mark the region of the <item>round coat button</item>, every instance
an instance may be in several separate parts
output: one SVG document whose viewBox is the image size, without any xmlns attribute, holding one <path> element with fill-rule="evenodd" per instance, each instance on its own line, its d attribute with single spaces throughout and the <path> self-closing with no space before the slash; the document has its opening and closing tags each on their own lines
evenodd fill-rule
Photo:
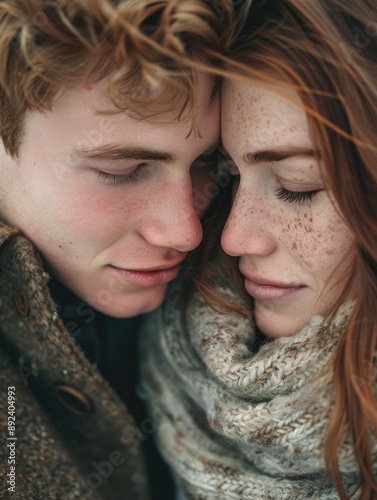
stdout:
<svg viewBox="0 0 377 500">
<path fill-rule="evenodd" d="M 80 415 L 87 415 L 93 413 L 94 409 L 94 403 L 88 396 L 77 389 L 67 384 L 62 383 L 55 385 L 54 390 L 55 394 L 61 403 L 67 408 L 74 413 Z"/>
<path fill-rule="evenodd" d="M 29 303 L 28 298 L 25 292 L 22 287 L 16 287 L 14 291 L 14 297 L 17 309 L 20 314 L 25 317 L 29 314 Z"/>
</svg>

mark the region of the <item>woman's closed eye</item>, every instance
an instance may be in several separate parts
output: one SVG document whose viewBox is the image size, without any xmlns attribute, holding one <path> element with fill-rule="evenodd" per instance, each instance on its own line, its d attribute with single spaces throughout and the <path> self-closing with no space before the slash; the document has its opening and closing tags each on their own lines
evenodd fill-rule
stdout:
<svg viewBox="0 0 377 500">
<path fill-rule="evenodd" d="M 275 193 L 278 199 L 288 202 L 293 203 L 303 203 L 312 201 L 315 197 L 322 189 L 318 189 L 310 191 L 291 191 L 282 186 L 276 190 Z"/>
<path fill-rule="evenodd" d="M 319 192 L 323 190 L 323 186 L 321 182 L 317 181 L 309 183 L 295 182 L 291 180 L 285 180 L 283 181 L 294 185 L 294 190 L 291 190 L 281 185 L 280 175 L 278 179 L 280 186 L 275 191 L 275 196 L 280 200 L 290 203 L 307 203 L 312 201 L 316 197 Z M 240 181 L 240 172 L 234 161 L 227 155 L 224 159 L 226 162 L 226 166 L 229 173 L 233 179 L 233 184 L 236 189 Z"/>
</svg>

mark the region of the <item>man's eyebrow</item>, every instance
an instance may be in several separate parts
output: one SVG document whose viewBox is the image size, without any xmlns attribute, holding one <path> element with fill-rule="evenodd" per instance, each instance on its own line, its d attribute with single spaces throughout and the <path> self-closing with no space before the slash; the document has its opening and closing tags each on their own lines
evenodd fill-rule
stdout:
<svg viewBox="0 0 377 500">
<path fill-rule="evenodd" d="M 176 161 L 175 155 L 150 149 L 131 147 L 125 147 L 113 145 L 104 145 L 97 148 L 89 149 L 75 149 L 71 155 L 75 158 L 101 161 L 112 160 L 126 160 L 130 159 L 137 160 L 143 160 L 156 161 L 170 164 Z M 219 141 L 217 141 L 206 149 L 200 156 L 209 156 L 219 148 Z"/>
<path fill-rule="evenodd" d="M 139 160 L 146 160 L 157 161 L 167 163 L 173 163 L 177 158 L 172 154 L 150 149 L 131 147 L 127 147 L 112 145 L 104 145 L 99 147 L 91 149 L 75 149 L 72 154 L 72 156 L 80 159 L 87 159 L 100 161 L 109 160 L 126 160 L 130 159 Z"/>
<path fill-rule="evenodd" d="M 319 159 L 320 157 L 320 152 L 312 148 L 300 147 L 291 147 L 293 148 L 282 149 L 256 150 L 258 151 L 246 153 L 243 157 L 244 162 L 249 164 L 260 163 L 269 163 L 281 161 L 290 158 L 298 156 L 299 157 L 307 157 Z"/>
</svg>

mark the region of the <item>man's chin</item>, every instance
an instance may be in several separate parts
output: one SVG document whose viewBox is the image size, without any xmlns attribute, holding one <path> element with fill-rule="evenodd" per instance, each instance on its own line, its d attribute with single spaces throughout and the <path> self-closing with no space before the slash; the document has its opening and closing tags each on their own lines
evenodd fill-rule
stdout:
<svg viewBox="0 0 377 500">
<path fill-rule="evenodd" d="M 102 313 L 115 318 L 129 318 L 150 312 L 158 308 L 164 300 L 166 293 L 167 285 L 166 284 L 156 287 L 151 287 L 151 288 L 128 294 L 115 294 L 112 296 L 108 296 L 102 300 L 97 298 L 95 302 L 89 303 L 93 308 Z"/>
</svg>

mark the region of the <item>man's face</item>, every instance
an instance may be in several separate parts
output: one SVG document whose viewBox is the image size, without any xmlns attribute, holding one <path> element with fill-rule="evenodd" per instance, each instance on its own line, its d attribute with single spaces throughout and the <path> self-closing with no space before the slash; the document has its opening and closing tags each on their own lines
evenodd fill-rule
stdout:
<svg viewBox="0 0 377 500">
<path fill-rule="evenodd" d="M 66 95 L 48 112 L 27 114 L 20 156 L 16 161 L 0 151 L 1 182 L 3 186 L 0 213 L 2 220 L 20 229 L 35 245 L 40 252 L 50 273 L 96 309 L 115 317 L 128 317 L 152 310 L 161 304 L 169 281 L 177 276 L 180 262 L 201 242 L 202 232 L 198 217 L 206 208 L 200 195 L 200 207 L 194 207 L 193 190 L 198 194 L 208 181 L 211 163 L 199 158 L 215 148 L 219 133 L 219 99 L 210 100 L 212 82 L 200 76 L 198 90 L 200 97 L 199 135 L 189 133 L 191 124 L 186 121 L 159 122 L 132 118 L 126 113 L 103 115 L 97 111 L 114 109 L 102 91 L 103 84 L 94 85 Z"/>
</svg>

